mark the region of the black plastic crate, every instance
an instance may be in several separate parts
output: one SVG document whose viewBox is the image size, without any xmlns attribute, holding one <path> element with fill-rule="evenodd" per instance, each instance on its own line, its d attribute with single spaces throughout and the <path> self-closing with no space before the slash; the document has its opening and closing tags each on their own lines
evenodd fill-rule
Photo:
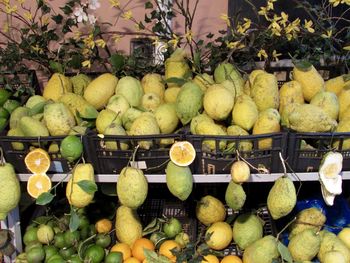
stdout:
<svg viewBox="0 0 350 263">
<path fill-rule="evenodd" d="M 26 167 L 24 160 L 25 156 L 29 153 L 32 148 L 40 147 L 47 151 L 48 151 L 51 161 L 51 165 L 47 173 L 67 173 L 71 171 L 75 164 L 75 162 L 70 163 L 65 159 L 61 156 L 60 152 L 50 152 L 49 148 L 52 143 L 57 143 L 59 149 L 61 141 L 67 136 L 59 136 L 37 137 L 6 136 L 0 136 L 0 146 L 2 147 L 5 159 L 5 160 L 13 165 L 17 173 L 31 173 Z M 87 150 L 86 145 L 86 136 L 81 136 L 84 147 L 84 157 L 86 156 L 85 151 Z M 21 143 L 23 146 L 20 151 L 17 147 L 13 147 L 13 143 Z"/>
<path fill-rule="evenodd" d="M 291 80 L 291 76 L 293 69 L 293 67 L 282 66 L 278 67 L 272 66 L 268 66 L 265 70 L 270 73 L 274 74 L 277 78 L 279 87 L 280 87 L 286 82 L 287 82 Z M 334 65 L 332 66 L 317 66 L 316 68 L 323 78 L 325 80 L 339 76 L 345 73 L 345 67 L 342 65 Z"/>
<path fill-rule="evenodd" d="M 277 234 L 277 230 L 274 222 L 266 206 L 260 206 L 256 211 L 256 215 L 260 217 L 264 222 L 263 231 L 263 236 L 270 235 L 276 236 Z M 235 255 L 242 256 L 243 252 L 233 241 L 228 247 L 223 250 L 223 254 L 226 256 L 227 255 Z M 227 216 L 230 217 L 236 218 L 238 215 L 252 211 L 245 210 L 239 211 L 234 211 L 230 208 L 227 208 Z M 197 232 L 202 234 L 202 237 L 204 240 L 205 236 L 205 232 L 207 228 L 206 226 L 200 223 L 198 225 L 198 230 Z"/>
<path fill-rule="evenodd" d="M 191 240 L 191 241 L 195 241 L 197 237 L 197 221 L 194 214 L 193 214 L 195 210 L 194 203 L 189 201 L 183 202 L 178 200 L 170 199 L 163 199 L 153 198 L 151 199 L 146 199 L 145 203 L 138 209 L 138 214 L 142 222 L 145 226 L 151 222 L 155 218 L 160 218 L 164 216 L 168 218 L 174 217 L 178 219 L 182 224 L 184 232 L 188 234 Z"/>
<path fill-rule="evenodd" d="M 269 172 L 282 172 L 282 167 L 279 155 L 280 152 L 285 157 L 287 142 L 287 132 L 274 133 L 257 135 L 235 136 L 193 135 L 189 135 L 185 138 L 194 144 L 196 152 L 196 157 L 194 165 L 195 174 L 226 174 L 230 173 L 230 169 L 233 162 L 238 159 L 235 150 L 226 151 L 228 150 L 220 150 L 219 146 L 221 141 L 225 140 L 227 145 L 233 143 L 236 149 L 239 149 L 239 143 L 249 141 L 252 143 L 252 151 L 240 151 L 240 156 L 257 168 L 265 168 L 269 170 Z M 272 147 L 269 149 L 259 149 L 258 142 L 264 139 L 272 139 Z M 205 147 L 203 147 L 203 142 L 206 140 L 215 140 L 215 150 L 211 151 Z M 251 169 L 252 174 L 258 171 Z"/>
<path fill-rule="evenodd" d="M 343 144 L 345 140 L 350 140 L 350 132 L 332 133 L 303 133 L 290 131 L 288 141 L 288 157 L 287 161 L 289 165 L 290 165 L 294 172 L 317 172 L 319 168 L 321 162 L 323 158 L 326 153 L 332 150 L 339 152 L 343 155 L 343 170 L 350 170 L 350 149 L 343 149 Z M 337 142 L 337 145 L 334 144 Z"/>
<path fill-rule="evenodd" d="M 38 79 L 35 70 L 27 70 L 29 71 L 15 72 L 0 72 L 0 89 L 5 89 L 13 91 L 13 95 L 10 99 L 16 99 L 22 104 L 24 104 L 30 96 L 36 94 L 40 95 L 41 91 Z"/>
<path fill-rule="evenodd" d="M 136 150 L 134 166 L 149 174 L 164 174 L 167 163 L 170 160 L 169 153 L 170 148 L 173 142 L 183 140 L 184 138 L 183 134 L 170 134 L 154 135 L 132 136 L 106 135 L 102 138 L 95 134 L 88 134 L 88 140 L 89 150 L 88 155 L 88 159 L 91 160 L 97 173 L 106 174 L 117 174 L 132 161 L 133 155 L 138 144 L 138 142 L 146 141 L 152 143 L 151 147 L 147 150 L 140 147 Z M 106 142 L 116 142 L 116 150 L 106 149 Z M 128 149 L 122 149 L 120 145 L 123 143 L 129 144 Z M 164 145 L 163 143 L 166 139 L 169 143 Z"/>
</svg>

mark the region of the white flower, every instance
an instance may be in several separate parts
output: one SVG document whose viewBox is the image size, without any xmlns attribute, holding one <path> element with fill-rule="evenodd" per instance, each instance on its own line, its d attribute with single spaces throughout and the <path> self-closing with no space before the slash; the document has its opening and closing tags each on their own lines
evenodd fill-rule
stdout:
<svg viewBox="0 0 350 263">
<path fill-rule="evenodd" d="M 94 15 L 90 14 L 88 16 L 88 20 L 90 24 L 96 24 L 94 23 L 98 20 L 97 19 Z"/>
<path fill-rule="evenodd" d="M 89 8 L 93 10 L 94 10 L 98 9 L 101 5 L 99 2 L 99 0 L 89 0 Z"/>
<path fill-rule="evenodd" d="M 74 16 L 75 14 L 78 23 L 82 22 L 82 21 L 86 22 L 88 19 L 87 15 L 84 11 L 82 7 L 76 7 L 74 11 Z"/>
</svg>

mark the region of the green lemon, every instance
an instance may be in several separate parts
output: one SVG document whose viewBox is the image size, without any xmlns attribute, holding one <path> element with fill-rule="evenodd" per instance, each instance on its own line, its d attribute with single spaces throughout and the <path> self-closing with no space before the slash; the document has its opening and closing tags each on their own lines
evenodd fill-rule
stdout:
<svg viewBox="0 0 350 263">
<path fill-rule="evenodd" d="M 164 224 L 163 229 L 164 232 L 168 238 L 173 238 L 178 234 L 182 232 L 182 225 L 180 221 L 176 218 L 173 217 Z"/>
<path fill-rule="evenodd" d="M 43 224 L 41 225 L 40 225 L 37 232 L 37 236 L 39 241 L 44 244 L 49 244 L 54 238 L 54 232 L 52 227 L 48 225 Z"/>
<path fill-rule="evenodd" d="M 64 233 L 57 233 L 54 237 L 54 243 L 53 243 L 55 247 L 60 248 L 66 247 L 65 246 L 65 244 Z"/>
<path fill-rule="evenodd" d="M 48 261 L 50 258 L 58 253 L 58 251 L 56 247 L 52 245 L 46 245 L 48 246 L 44 246 L 45 256 L 45 261 Z"/>
<path fill-rule="evenodd" d="M 120 252 L 110 252 L 105 258 L 105 263 L 122 263 L 123 261 L 123 254 Z"/>
<path fill-rule="evenodd" d="M 3 108 L 7 110 L 10 114 L 18 107 L 20 106 L 20 102 L 19 102 L 15 100 L 9 99 L 3 104 Z"/>
<path fill-rule="evenodd" d="M 106 248 L 110 246 L 111 242 L 111 236 L 108 234 L 98 233 L 100 234 L 97 234 L 95 243 L 100 246 L 104 248 Z"/>
<path fill-rule="evenodd" d="M 80 238 L 80 232 L 78 231 L 74 231 L 72 232 L 68 230 L 64 233 L 64 237 L 65 245 L 68 247 L 75 245 L 79 242 Z"/>
<path fill-rule="evenodd" d="M 88 218 L 85 216 L 80 216 L 79 225 L 79 229 L 82 229 L 89 226 L 90 223 Z"/>
<path fill-rule="evenodd" d="M 85 252 L 85 260 L 92 263 L 100 263 L 104 259 L 105 253 L 104 249 L 100 246 L 96 245 L 91 245 L 90 248 L 89 246 Z"/>
<path fill-rule="evenodd" d="M 38 247 L 42 248 L 42 244 L 38 241 L 31 241 L 30 243 L 26 245 L 25 250 L 25 252 L 27 252 L 32 249 Z"/>
<path fill-rule="evenodd" d="M 59 254 L 65 259 L 67 260 L 73 255 L 77 252 L 75 248 L 74 247 L 71 247 L 67 248 L 62 248 L 59 250 Z"/>
<path fill-rule="evenodd" d="M 10 98 L 11 94 L 10 92 L 4 89 L 0 89 L 0 106 L 1 106 Z"/>
<path fill-rule="evenodd" d="M 3 118 L 8 119 L 10 115 L 8 111 L 1 106 L 0 107 L 0 117 Z"/>
<path fill-rule="evenodd" d="M 54 255 L 46 262 L 49 263 L 66 263 L 66 260 L 63 259 L 61 255 L 57 254 L 55 255 Z"/>
<path fill-rule="evenodd" d="M 62 141 L 60 147 L 60 151 L 62 155 L 62 157 L 66 159 L 70 162 L 72 162 L 76 160 L 82 155 L 83 151 L 83 145 L 79 137 L 78 137 L 74 135 L 67 135 Z"/>
<path fill-rule="evenodd" d="M 75 254 L 73 255 L 69 258 L 69 262 L 72 263 L 82 263 L 84 262 L 80 259 L 79 255 Z"/>
<path fill-rule="evenodd" d="M 37 234 L 38 228 L 36 227 L 29 227 L 31 228 L 27 229 L 23 237 L 23 243 L 27 246 L 30 242 L 34 241 L 38 241 Z"/>
<path fill-rule="evenodd" d="M 41 247 L 35 247 L 26 252 L 26 255 L 28 263 L 38 263 L 42 262 L 45 258 L 45 252 L 43 248 Z"/>
</svg>

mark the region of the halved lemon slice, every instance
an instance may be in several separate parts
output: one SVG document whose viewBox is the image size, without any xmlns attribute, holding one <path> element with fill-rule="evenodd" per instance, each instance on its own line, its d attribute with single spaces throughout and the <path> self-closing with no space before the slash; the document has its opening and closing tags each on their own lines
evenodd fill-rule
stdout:
<svg viewBox="0 0 350 263">
<path fill-rule="evenodd" d="M 169 155 L 172 162 L 179 166 L 187 166 L 191 164 L 195 159 L 196 153 L 195 149 L 191 143 L 187 141 L 178 141 L 173 144 L 170 149 Z"/>
<path fill-rule="evenodd" d="M 36 148 L 36 149 L 30 151 L 26 156 L 24 160 L 26 166 L 28 170 L 34 174 L 45 174 L 48 170 L 50 166 L 50 159 L 49 155 L 44 149 L 40 148 Z"/>
<path fill-rule="evenodd" d="M 48 192 L 51 189 L 52 185 L 50 178 L 45 174 L 34 174 L 30 176 L 27 183 L 27 191 L 30 196 L 34 198 L 36 198 L 41 194 L 44 192 Z"/>
</svg>

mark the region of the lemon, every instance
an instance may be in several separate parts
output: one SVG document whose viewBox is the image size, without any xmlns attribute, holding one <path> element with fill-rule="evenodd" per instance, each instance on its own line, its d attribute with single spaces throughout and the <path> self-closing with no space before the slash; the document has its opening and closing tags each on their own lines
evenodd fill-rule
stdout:
<svg viewBox="0 0 350 263">
<path fill-rule="evenodd" d="M 186 141 L 179 141 L 174 143 L 170 149 L 169 154 L 171 161 L 175 164 L 179 166 L 187 166 L 191 164 L 195 160 L 196 152 L 194 147 L 190 142 Z"/>
<path fill-rule="evenodd" d="M 216 250 L 220 250 L 224 249 L 231 243 L 233 236 L 231 227 L 228 223 L 224 222 L 216 222 L 209 227 L 206 232 L 206 242 L 209 247 Z"/>
<path fill-rule="evenodd" d="M 217 222 L 224 221 L 226 216 L 226 210 L 222 202 L 218 199 L 212 196 L 208 195 L 201 198 L 196 207 L 196 215 L 199 221 L 205 225 L 208 226 L 213 223 Z"/>
<path fill-rule="evenodd" d="M 346 227 L 342 229 L 338 234 L 338 238 L 342 240 L 346 246 L 350 249 L 350 227 Z"/>
<path fill-rule="evenodd" d="M 77 136 L 73 135 L 67 135 L 62 141 L 60 147 L 60 151 L 63 157 L 64 158 L 68 160 L 70 162 L 72 162 L 76 160 L 82 155 L 83 149 L 83 145 L 81 141 Z"/>
<path fill-rule="evenodd" d="M 51 226 L 42 224 L 44 225 L 40 225 L 37 231 L 37 235 L 39 242 L 43 243 L 44 244 L 49 244 L 54 238 L 54 232 Z"/>
</svg>

